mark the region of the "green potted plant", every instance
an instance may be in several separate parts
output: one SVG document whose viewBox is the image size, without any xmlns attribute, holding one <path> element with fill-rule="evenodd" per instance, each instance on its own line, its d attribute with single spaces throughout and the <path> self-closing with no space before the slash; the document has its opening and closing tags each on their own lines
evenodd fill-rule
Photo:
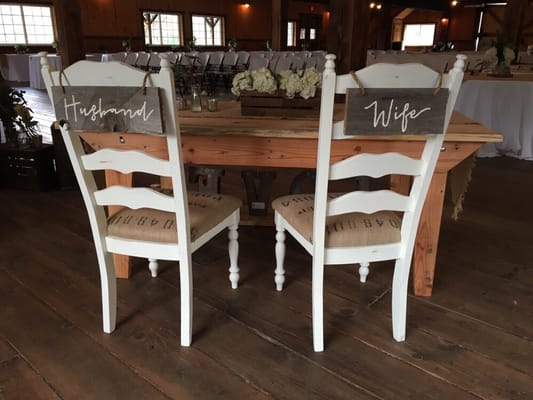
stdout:
<svg viewBox="0 0 533 400">
<path fill-rule="evenodd" d="M 230 40 L 229 38 L 228 45 L 229 51 L 235 51 L 235 50 L 237 46 L 237 39 L 235 38 L 231 38 Z"/>
<path fill-rule="evenodd" d="M 14 44 L 14 49 L 17 54 L 23 54 L 27 53 L 28 49 L 26 45 L 24 44 L 16 44 L 15 46 Z"/>
<path fill-rule="evenodd" d="M 27 144 L 33 141 L 33 138 L 40 138 L 37 129 L 38 122 L 33 119 L 32 110 L 28 107 L 27 102 L 24 97 L 24 91 L 11 88 L 4 80 L 0 80 L 0 115 L 8 145 L 15 146 L 19 144 Z"/>
</svg>

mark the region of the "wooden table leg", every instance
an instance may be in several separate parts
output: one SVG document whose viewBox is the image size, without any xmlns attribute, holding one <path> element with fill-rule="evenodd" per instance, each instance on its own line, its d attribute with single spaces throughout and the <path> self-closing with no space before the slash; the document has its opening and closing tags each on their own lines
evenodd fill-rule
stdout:
<svg viewBox="0 0 533 400">
<path fill-rule="evenodd" d="M 114 185 L 132 186 L 132 174 L 123 174 L 116 171 L 106 170 L 105 172 L 106 186 L 108 187 Z M 130 274 L 130 257 L 125 255 L 117 254 L 113 254 L 113 258 L 115 267 L 116 277 L 119 278 L 129 278 Z M 118 211 L 123 207 L 115 206 L 109 206 L 108 211 L 110 216 Z"/>
<path fill-rule="evenodd" d="M 438 172 L 436 171 L 433 176 L 422 212 L 419 224 L 413 257 L 413 280 L 414 294 L 417 296 L 431 296 L 436 262 L 437 251 L 443 207 L 447 176 L 447 172 Z"/>
</svg>

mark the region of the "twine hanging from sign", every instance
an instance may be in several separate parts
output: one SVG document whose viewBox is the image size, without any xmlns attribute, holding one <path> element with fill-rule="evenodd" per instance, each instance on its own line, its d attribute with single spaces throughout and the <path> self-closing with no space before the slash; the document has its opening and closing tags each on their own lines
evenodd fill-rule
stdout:
<svg viewBox="0 0 533 400">
<path fill-rule="evenodd" d="M 146 85 L 148 78 L 152 73 L 151 71 L 147 71 L 144 76 L 142 86 L 142 91 L 143 95 L 146 95 Z"/>
<path fill-rule="evenodd" d="M 62 67 L 59 72 L 59 84 L 62 90 L 63 94 L 65 94 L 65 88 L 63 84 L 62 77 L 65 74 L 64 69 L 63 67 Z M 66 75 L 65 76 L 66 78 Z"/>
<path fill-rule="evenodd" d="M 362 95 L 364 96 L 365 94 L 365 88 L 364 86 L 358 78 L 355 71 L 350 71 L 350 76 L 351 74 L 352 78 L 358 86 Z M 433 90 L 433 95 L 436 95 L 440 90 L 442 86 L 443 74 L 442 72 L 438 72 L 438 77 L 437 84 L 434 91 Z"/>
</svg>

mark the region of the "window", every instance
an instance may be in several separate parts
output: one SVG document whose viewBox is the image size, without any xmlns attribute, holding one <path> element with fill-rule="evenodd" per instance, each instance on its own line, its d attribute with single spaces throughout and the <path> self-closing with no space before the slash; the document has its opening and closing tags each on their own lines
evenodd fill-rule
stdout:
<svg viewBox="0 0 533 400">
<path fill-rule="evenodd" d="M 294 21 L 289 21 L 287 25 L 287 46 L 290 47 L 295 47 L 296 45 L 296 22 Z"/>
<path fill-rule="evenodd" d="M 54 40 L 54 29 L 51 6 L 31 6 L 12 4 L 4 4 L 0 6 L 0 44 L 23 44 L 27 45 L 38 44 L 52 44 Z"/>
<path fill-rule="evenodd" d="M 222 46 L 224 42 L 223 34 L 224 28 L 224 18 L 220 16 L 210 16 L 192 15 L 192 26 L 193 36 L 196 40 L 195 44 L 201 46 Z"/>
<path fill-rule="evenodd" d="M 403 49 L 406 46 L 429 46 L 433 45 L 434 40 L 435 28 L 435 24 L 407 24 L 404 26 L 403 45 Z"/>
<path fill-rule="evenodd" d="M 183 45 L 182 34 L 182 19 L 181 14 L 171 14 L 149 11 L 145 11 L 143 14 L 145 37 L 145 44 L 150 45 Z"/>
</svg>

